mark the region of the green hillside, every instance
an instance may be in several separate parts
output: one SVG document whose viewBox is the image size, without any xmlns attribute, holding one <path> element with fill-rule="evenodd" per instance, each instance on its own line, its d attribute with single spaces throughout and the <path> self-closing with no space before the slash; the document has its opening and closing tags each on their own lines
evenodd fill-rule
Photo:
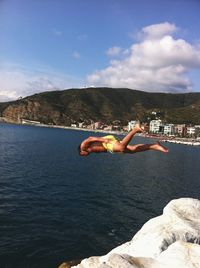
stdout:
<svg viewBox="0 0 200 268">
<path fill-rule="evenodd" d="M 151 93 L 127 89 L 99 88 L 86 88 L 82 89 L 71 89 L 60 91 L 43 92 L 43 93 L 33 95 L 20 100 L 6 103 L 0 103 L 0 115 L 14 121 L 20 120 L 18 118 L 23 118 L 31 120 L 36 120 L 45 123 L 68 125 L 75 122 L 84 122 L 89 124 L 91 121 L 101 121 L 105 123 L 111 123 L 115 120 L 120 120 L 122 124 L 126 124 L 130 120 L 138 119 L 144 122 L 154 119 L 155 115 L 152 115 L 152 111 L 156 111 L 160 118 L 171 123 L 183 123 L 200 124 L 200 93 L 175 94 L 163 93 Z"/>
</svg>

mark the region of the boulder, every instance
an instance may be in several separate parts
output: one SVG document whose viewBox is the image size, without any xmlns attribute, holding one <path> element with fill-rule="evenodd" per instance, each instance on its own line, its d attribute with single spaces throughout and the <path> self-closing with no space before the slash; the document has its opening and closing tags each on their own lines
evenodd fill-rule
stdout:
<svg viewBox="0 0 200 268">
<path fill-rule="evenodd" d="M 110 251 L 107 255 L 98 257 L 92 257 L 82 260 L 80 264 L 71 267 L 84 268 L 200 268 L 200 200 L 189 198 L 179 198 L 181 199 L 172 200 L 164 209 L 162 215 L 152 219 L 147 222 L 143 226 L 129 242 L 125 243 Z"/>
</svg>

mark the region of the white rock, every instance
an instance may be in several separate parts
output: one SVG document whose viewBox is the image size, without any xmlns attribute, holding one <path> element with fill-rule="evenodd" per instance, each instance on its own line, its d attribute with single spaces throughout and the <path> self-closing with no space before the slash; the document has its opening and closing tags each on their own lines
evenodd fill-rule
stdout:
<svg viewBox="0 0 200 268">
<path fill-rule="evenodd" d="M 98 257 L 91 257 L 82 261 L 78 266 L 72 266 L 79 268 L 200 268 L 200 200 L 189 198 L 181 198 L 176 200 L 172 200 L 163 210 L 163 215 L 157 217 L 149 220 L 133 238 L 132 240 L 114 249 L 104 256 Z"/>
</svg>

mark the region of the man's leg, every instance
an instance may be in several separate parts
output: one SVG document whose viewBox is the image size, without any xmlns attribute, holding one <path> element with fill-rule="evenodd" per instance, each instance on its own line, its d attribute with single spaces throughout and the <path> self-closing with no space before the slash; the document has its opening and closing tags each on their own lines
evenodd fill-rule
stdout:
<svg viewBox="0 0 200 268">
<path fill-rule="evenodd" d="M 150 150 L 160 151 L 164 153 L 168 153 L 169 150 L 165 147 L 163 146 L 158 142 L 154 144 L 142 144 L 132 145 L 128 145 L 124 153 L 128 153 L 132 154 L 134 153 L 141 152 L 145 151 Z"/>
<path fill-rule="evenodd" d="M 138 125 L 136 126 L 128 133 L 124 139 L 120 141 L 121 145 L 125 148 L 126 148 L 135 134 L 138 133 L 143 132 L 143 129 L 139 126 L 141 125 Z"/>
</svg>

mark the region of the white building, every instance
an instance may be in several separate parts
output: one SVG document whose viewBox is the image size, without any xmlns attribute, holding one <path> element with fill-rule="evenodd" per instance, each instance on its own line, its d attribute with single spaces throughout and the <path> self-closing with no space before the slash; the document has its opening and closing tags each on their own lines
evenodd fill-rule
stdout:
<svg viewBox="0 0 200 268">
<path fill-rule="evenodd" d="M 79 128 L 83 128 L 84 126 L 84 122 L 79 122 L 78 125 Z"/>
<path fill-rule="evenodd" d="M 38 121 L 29 120 L 25 119 L 21 119 L 21 123 L 24 124 L 29 124 L 36 125 L 41 123 Z M 19 120 L 19 119 L 18 118 L 18 120 Z"/>
<path fill-rule="evenodd" d="M 175 133 L 175 128 L 174 124 L 167 124 L 165 125 L 164 126 L 164 135 L 174 135 Z"/>
<path fill-rule="evenodd" d="M 130 121 L 128 124 L 128 131 L 132 130 L 137 124 L 140 124 L 140 121 L 134 120 L 135 121 Z"/>
<path fill-rule="evenodd" d="M 162 120 L 158 119 L 160 120 L 154 120 L 150 121 L 149 131 L 152 133 L 158 133 L 162 132 L 163 124 Z"/>
<path fill-rule="evenodd" d="M 194 136 L 196 133 L 196 131 L 195 127 L 187 127 L 187 135 L 192 136 Z"/>
</svg>

